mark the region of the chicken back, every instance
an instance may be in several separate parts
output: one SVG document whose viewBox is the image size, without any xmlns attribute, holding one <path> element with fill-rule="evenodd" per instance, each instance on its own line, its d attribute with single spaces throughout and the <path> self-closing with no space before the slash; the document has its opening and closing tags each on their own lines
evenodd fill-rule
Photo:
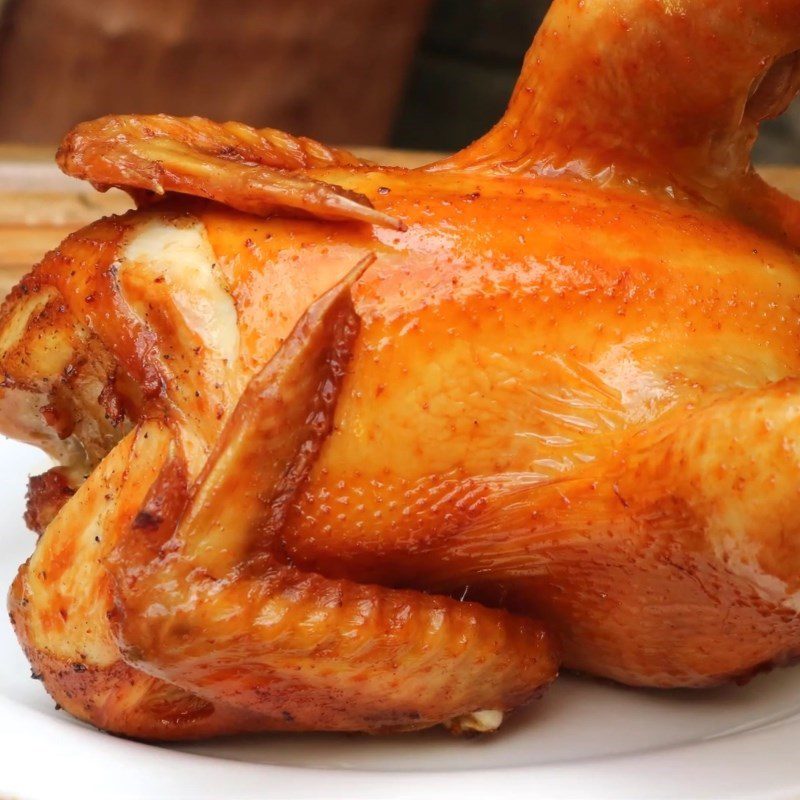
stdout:
<svg viewBox="0 0 800 800">
<path fill-rule="evenodd" d="M 139 209 L 77 231 L 31 271 L 5 300 L 0 321 L 0 426 L 5 434 L 41 446 L 61 464 L 31 482 L 27 519 L 41 537 L 10 591 L 11 618 L 32 665 L 58 704 L 105 730 L 143 738 L 176 739 L 258 730 L 391 731 L 443 724 L 455 731 L 490 730 L 554 679 L 559 665 L 641 687 L 702 687 L 741 677 L 800 656 L 800 206 L 763 183 L 749 164 L 759 122 L 784 111 L 800 84 L 800 7 L 795 0 L 556 0 L 529 54 L 508 112 L 494 130 L 459 154 L 416 171 L 378 167 L 304 138 L 195 118 L 113 117 L 79 125 L 63 142 L 57 160 L 68 174 L 131 192 Z"/>
</svg>

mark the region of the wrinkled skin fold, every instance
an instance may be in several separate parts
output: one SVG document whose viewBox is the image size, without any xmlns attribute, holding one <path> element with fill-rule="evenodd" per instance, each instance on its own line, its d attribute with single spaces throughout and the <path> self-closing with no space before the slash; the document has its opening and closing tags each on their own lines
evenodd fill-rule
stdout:
<svg viewBox="0 0 800 800">
<path fill-rule="evenodd" d="M 61 466 L 31 481 L 27 519 L 41 537 L 10 591 L 11 619 L 34 670 L 60 705 L 97 726 L 136 738 L 177 739 L 262 730 L 403 731 L 443 724 L 455 731 L 493 731 L 506 713 L 536 697 L 565 667 L 639 686 L 703 688 L 792 661 L 800 655 L 800 294 L 798 205 L 761 182 L 748 158 L 760 120 L 780 114 L 799 88 L 800 6 L 788 1 L 557 0 L 531 50 L 507 114 L 494 130 L 459 154 L 417 171 L 377 167 L 304 138 L 194 118 L 111 117 L 77 126 L 58 150 L 61 168 L 102 188 L 125 187 L 141 207 L 78 231 L 37 265 L 5 301 L 0 319 L 0 425 L 5 433 L 44 448 Z"/>
</svg>

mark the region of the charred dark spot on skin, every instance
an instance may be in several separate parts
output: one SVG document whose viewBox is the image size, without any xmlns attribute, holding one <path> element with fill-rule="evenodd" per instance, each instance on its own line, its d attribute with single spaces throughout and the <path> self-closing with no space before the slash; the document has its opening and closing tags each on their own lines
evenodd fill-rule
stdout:
<svg viewBox="0 0 800 800">
<path fill-rule="evenodd" d="M 158 529 L 164 521 L 161 515 L 154 511 L 143 509 L 137 513 L 132 524 L 133 530 L 146 531 L 154 531 Z"/>
<path fill-rule="evenodd" d="M 122 399 L 116 387 L 116 369 L 110 377 L 108 381 L 101 391 L 98 397 L 98 402 L 105 412 L 105 417 L 114 427 L 118 427 L 124 420 L 125 414 Z"/>
<path fill-rule="evenodd" d="M 54 401 L 41 407 L 40 412 L 46 424 L 55 431 L 58 437 L 62 440 L 69 438 L 74 431 L 75 421 L 72 414 L 69 409 Z"/>
<path fill-rule="evenodd" d="M 75 493 L 76 489 L 70 482 L 62 468 L 56 467 L 38 476 L 32 476 L 29 480 L 28 489 L 26 497 L 26 509 L 24 517 L 27 526 L 40 536 L 65 504 Z"/>
<path fill-rule="evenodd" d="M 175 621 L 169 628 L 167 633 L 170 640 L 177 642 L 184 643 L 191 642 L 194 637 L 198 634 L 196 627 L 186 621 Z"/>
</svg>

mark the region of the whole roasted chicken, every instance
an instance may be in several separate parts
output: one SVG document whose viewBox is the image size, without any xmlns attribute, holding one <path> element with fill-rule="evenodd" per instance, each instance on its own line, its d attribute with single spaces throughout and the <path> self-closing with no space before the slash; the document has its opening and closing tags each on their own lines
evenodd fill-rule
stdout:
<svg viewBox="0 0 800 800">
<path fill-rule="evenodd" d="M 763 183 L 749 164 L 759 121 L 783 112 L 800 86 L 800 3 L 792 0 L 556 0 L 527 58 L 509 110 L 496 129 L 461 153 L 420 170 L 383 169 L 301 137 L 196 118 L 112 117 L 80 125 L 63 141 L 57 161 L 68 174 L 132 192 L 139 210 L 102 220 L 72 235 L 25 277 L 2 306 L 2 431 L 51 452 L 61 465 L 30 481 L 27 522 L 42 535 L 10 592 L 11 617 L 31 664 L 59 705 L 99 727 L 138 738 L 175 739 L 257 730 L 391 731 L 445 724 L 454 730 L 490 730 L 554 679 L 559 665 L 633 685 L 702 688 L 800 656 L 800 206 Z"/>
</svg>

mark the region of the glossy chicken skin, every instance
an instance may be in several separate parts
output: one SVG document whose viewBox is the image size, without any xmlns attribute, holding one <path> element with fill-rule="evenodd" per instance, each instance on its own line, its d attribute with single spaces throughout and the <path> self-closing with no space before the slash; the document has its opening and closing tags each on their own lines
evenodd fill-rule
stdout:
<svg viewBox="0 0 800 800">
<path fill-rule="evenodd" d="M 371 167 L 346 154 L 270 131 L 171 118 L 112 118 L 80 126 L 63 144 L 59 163 L 74 175 L 132 190 L 143 209 L 79 231 L 33 270 L 5 303 L 1 330 L 3 429 L 54 452 L 67 467 L 32 490 L 30 517 L 45 531 L 11 591 L 11 614 L 31 663 L 61 705 L 99 726 L 138 737 L 177 738 L 266 729 L 399 730 L 444 723 L 455 729 L 490 729 L 554 678 L 557 664 L 639 686 L 706 686 L 793 659 L 800 651 L 797 487 L 800 476 L 800 282 L 796 204 L 758 181 L 748 162 L 758 120 L 781 111 L 795 92 L 800 6 L 775 0 L 750 3 L 566 0 L 555 4 L 529 57 L 509 113 L 488 136 L 452 159 L 415 171 Z M 703 56 L 697 47 L 712 40 L 719 50 Z"/>
</svg>

